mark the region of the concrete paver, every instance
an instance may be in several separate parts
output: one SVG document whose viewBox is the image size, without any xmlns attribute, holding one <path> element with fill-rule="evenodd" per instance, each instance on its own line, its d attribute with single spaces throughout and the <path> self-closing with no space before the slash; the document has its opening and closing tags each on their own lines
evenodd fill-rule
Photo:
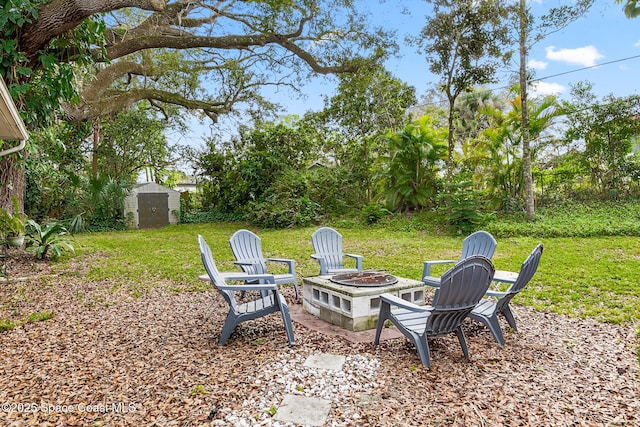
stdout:
<svg viewBox="0 0 640 427">
<path fill-rule="evenodd" d="M 309 356 L 304 363 L 303 366 L 320 369 L 335 370 L 341 370 L 345 362 L 346 356 L 323 353 L 316 353 Z"/>
<path fill-rule="evenodd" d="M 320 398 L 295 395 L 286 395 L 283 400 L 274 418 L 279 421 L 286 422 L 292 422 L 297 425 L 318 426 L 323 426 L 325 423 L 331 408 L 331 401 Z"/>
</svg>

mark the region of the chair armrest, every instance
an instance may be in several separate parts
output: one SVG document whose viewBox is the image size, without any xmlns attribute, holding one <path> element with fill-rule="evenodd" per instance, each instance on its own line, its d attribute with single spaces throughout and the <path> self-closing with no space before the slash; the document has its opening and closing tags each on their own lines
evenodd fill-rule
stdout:
<svg viewBox="0 0 640 427">
<path fill-rule="evenodd" d="M 485 292 L 485 296 L 500 298 L 501 298 L 509 294 L 511 292 L 504 292 L 498 291 L 488 290 Z"/>
<path fill-rule="evenodd" d="M 422 282 L 427 286 L 433 287 L 435 288 L 439 288 L 441 284 L 441 279 L 438 277 L 430 276 L 426 276 L 422 278 Z"/>
<path fill-rule="evenodd" d="M 356 263 L 356 269 L 360 271 L 362 271 L 362 264 L 363 256 L 354 254 L 343 253 L 343 256 L 349 257 L 355 259 Z"/>
<path fill-rule="evenodd" d="M 433 310 L 433 306 L 419 306 L 403 299 L 392 294 L 386 293 L 380 295 L 381 301 L 390 305 L 395 306 L 409 310 L 415 312 L 428 312 Z"/>
<path fill-rule="evenodd" d="M 295 275 L 295 269 L 296 261 L 292 259 L 272 258 L 266 258 L 266 261 L 271 262 L 273 262 L 285 264 L 288 266 L 289 274 L 291 274 Z"/>
<path fill-rule="evenodd" d="M 322 256 L 317 254 L 313 254 L 309 257 L 318 261 L 320 265 L 320 275 L 327 274 L 328 269 L 325 258 Z"/>
<path fill-rule="evenodd" d="M 424 261 L 424 265 L 422 277 L 430 276 L 430 269 L 432 265 L 447 264 L 454 264 L 458 261 L 454 260 L 435 260 L 433 261 Z"/>
<path fill-rule="evenodd" d="M 245 281 L 262 280 L 269 284 L 275 284 L 275 279 L 273 275 L 269 274 L 249 274 L 238 272 L 222 272 L 221 275 L 225 280 L 238 281 Z M 236 287 L 239 285 L 231 285 Z"/>
</svg>

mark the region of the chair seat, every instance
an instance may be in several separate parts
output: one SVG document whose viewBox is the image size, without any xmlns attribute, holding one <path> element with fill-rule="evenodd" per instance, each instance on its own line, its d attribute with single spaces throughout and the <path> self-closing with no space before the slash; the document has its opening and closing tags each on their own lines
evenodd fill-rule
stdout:
<svg viewBox="0 0 640 427">
<path fill-rule="evenodd" d="M 483 298 L 476 306 L 472 311 L 472 314 L 477 315 L 486 316 L 490 316 L 495 309 L 496 305 L 495 303 L 485 298 Z"/>
<path fill-rule="evenodd" d="M 267 309 L 271 307 L 275 304 L 272 292 L 268 296 L 252 301 L 242 304 L 238 305 L 235 310 L 236 314 L 242 314 L 255 312 Z M 278 294 L 280 305 L 287 307 L 286 300 L 279 294 Z"/>
</svg>

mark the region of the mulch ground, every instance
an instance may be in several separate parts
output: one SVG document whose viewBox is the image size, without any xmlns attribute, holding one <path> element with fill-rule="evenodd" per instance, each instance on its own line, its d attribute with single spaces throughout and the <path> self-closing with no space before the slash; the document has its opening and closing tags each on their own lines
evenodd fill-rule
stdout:
<svg viewBox="0 0 640 427">
<path fill-rule="evenodd" d="M 265 409 L 276 407 L 289 388 L 284 371 L 296 370 L 295 364 L 282 361 L 321 352 L 374 360 L 375 375 L 360 379 L 362 387 L 346 387 L 332 406 L 327 425 L 346 426 L 451 426 L 547 426 L 640 425 L 640 405 L 636 326 L 618 326 L 515 307 L 519 330 L 506 332 L 506 347 L 499 347 L 485 328 L 469 321 L 465 327 L 471 358 L 465 361 L 455 336 L 431 340 L 432 370 L 423 368 L 414 349 L 404 338 L 385 341 L 375 348 L 371 343 L 356 343 L 294 323 L 297 345 L 288 348 L 281 318 L 276 314 L 240 325 L 224 347 L 216 346 L 226 311 L 223 301 L 215 292 L 193 293 L 168 291 L 177 284 L 158 284 L 156 290 L 135 299 L 109 283 L 86 280 L 80 263 L 64 274 L 52 274 L 46 263 L 19 266 L 33 261 L 31 255 L 22 259 L 14 257 L 11 277 L 29 276 L 27 280 L 0 282 L 0 325 L 11 321 L 16 327 L 0 332 L 0 426 L 112 426 L 279 425 Z M 28 314 L 53 313 L 49 320 L 33 321 Z M 284 296 L 293 304 L 293 288 L 284 288 Z"/>
</svg>

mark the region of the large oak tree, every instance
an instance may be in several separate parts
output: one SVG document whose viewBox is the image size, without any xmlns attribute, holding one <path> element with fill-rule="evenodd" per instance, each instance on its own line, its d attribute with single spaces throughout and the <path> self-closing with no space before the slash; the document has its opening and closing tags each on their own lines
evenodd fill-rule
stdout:
<svg viewBox="0 0 640 427">
<path fill-rule="evenodd" d="M 296 89 L 307 76 L 352 72 L 385 50 L 386 35 L 367 26 L 367 22 L 354 7 L 354 0 L 225 0 L 213 1 L 173 0 L 10 0 L 0 14 L 2 33 L 0 70 L 29 126 L 33 129 L 55 118 L 76 122 L 90 121 L 125 109 L 142 100 L 168 116 L 176 108 L 201 114 L 215 122 L 220 116 L 239 110 L 251 111 L 272 107 L 261 97 L 261 87 L 283 85 Z M 1 160 L 0 206 L 6 206 L 11 194 L 22 194 L 24 184 L 19 156 L 10 156 Z"/>
</svg>

